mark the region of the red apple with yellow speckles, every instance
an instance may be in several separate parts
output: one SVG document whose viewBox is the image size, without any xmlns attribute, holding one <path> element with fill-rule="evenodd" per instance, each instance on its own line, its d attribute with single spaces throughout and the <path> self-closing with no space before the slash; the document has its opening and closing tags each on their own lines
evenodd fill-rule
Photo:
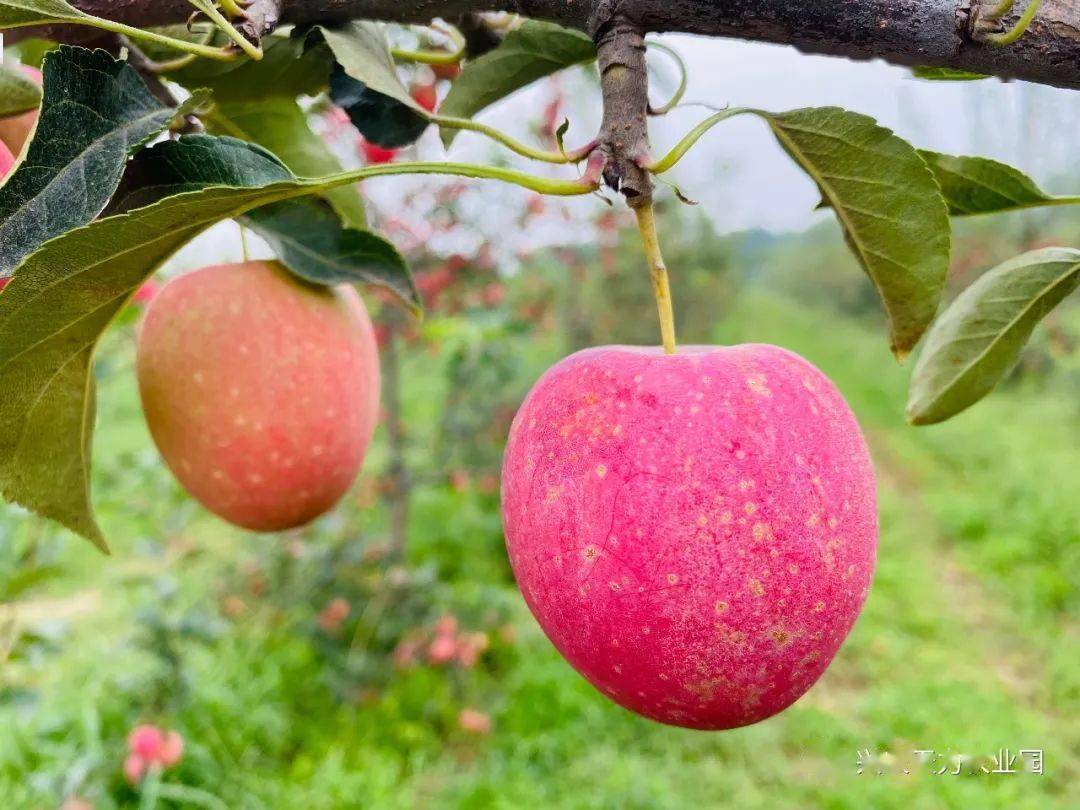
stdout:
<svg viewBox="0 0 1080 810">
<path fill-rule="evenodd" d="M 682 347 L 672 356 L 656 348 L 613 346 L 580 351 L 551 368 L 529 393 L 512 426 L 503 469 L 503 512 L 509 558 L 522 593 L 545 633 L 569 662 L 603 693 L 630 710 L 665 723 L 699 729 L 726 729 L 758 722 L 793 704 L 822 675 L 856 620 L 871 585 L 878 534 L 874 475 L 868 451 L 854 416 L 833 384 L 805 359 L 774 346 L 752 344 L 728 347 Z"/>
<path fill-rule="evenodd" d="M 139 386 L 147 422 L 165 461 L 186 489 L 207 508 L 238 526 L 263 532 L 302 526 L 332 508 L 353 482 L 362 464 L 377 419 L 380 379 L 374 331 L 366 310 L 355 290 L 349 287 L 327 288 L 304 283 L 276 262 L 251 262 L 205 268 L 171 280 L 152 298 L 139 333 L 137 365 Z"/>
</svg>

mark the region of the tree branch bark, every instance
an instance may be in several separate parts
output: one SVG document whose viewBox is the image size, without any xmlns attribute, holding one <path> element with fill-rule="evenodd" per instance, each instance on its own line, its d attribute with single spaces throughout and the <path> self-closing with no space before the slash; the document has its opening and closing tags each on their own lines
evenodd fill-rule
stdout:
<svg viewBox="0 0 1080 810">
<path fill-rule="evenodd" d="M 587 31 L 595 30 L 598 18 L 614 13 L 646 32 L 681 32 L 746 39 L 791 45 L 805 52 L 859 59 L 879 58 L 896 64 L 946 67 L 1076 89 L 1080 87 L 1080 4 L 1075 0 L 1046 0 L 1028 32 L 1015 44 L 1001 48 L 981 42 L 982 34 L 972 23 L 976 12 L 996 5 L 997 0 L 689 0 L 379 0 L 282 0 L 282 22 L 300 24 L 361 18 L 424 24 L 436 16 L 452 20 L 476 11 L 512 11 Z M 184 21 L 192 8 L 186 0 L 75 0 L 75 5 L 92 14 L 141 26 L 169 24 Z M 1006 28 L 1013 25 L 1027 3 L 1020 0 L 1013 15 L 1002 22 Z"/>
<path fill-rule="evenodd" d="M 605 157 L 604 180 L 611 189 L 622 193 L 631 206 L 650 205 L 652 200 L 652 182 L 648 172 L 641 167 L 649 160 L 649 145 L 647 123 L 648 95 L 648 76 L 646 67 L 644 32 L 617 14 L 604 19 L 592 33 L 596 42 L 603 100 L 603 118 L 597 142 Z"/>
</svg>

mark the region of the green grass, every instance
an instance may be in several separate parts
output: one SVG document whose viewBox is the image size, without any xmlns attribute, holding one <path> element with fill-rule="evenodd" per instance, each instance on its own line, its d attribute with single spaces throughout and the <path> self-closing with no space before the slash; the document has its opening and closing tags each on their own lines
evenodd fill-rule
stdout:
<svg viewBox="0 0 1080 810">
<path fill-rule="evenodd" d="M 1080 473 L 1076 465 L 1077 409 L 1052 389 L 1012 387 L 939 428 L 910 429 L 901 420 L 907 371 L 892 363 L 881 331 L 778 300 L 749 296 L 718 329 L 718 341 L 772 341 L 801 352 L 832 377 L 848 398 L 868 433 L 879 477 L 882 531 L 877 575 L 866 609 L 836 660 L 817 686 L 790 710 L 754 727 L 723 733 L 693 732 L 651 724 L 610 704 L 573 672 L 547 643 L 515 593 L 501 545 L 497 496 L 426 481 L 416 494 L 410 529 L 409 578 L 381 608 L 379 600 L 396 574 L 383 563 L 350 556 L 378 547 L 387 521 L 380 505 L 363 506 L 360 497 L 296 537 L 308 547 L 299 563 L 283 551 L 285 541 L 233 532 L 196 509 L 177 489 L 155 458 L 139 415 L 123 334 L 107 350 L 95 493 L 114 552 L 109 559 L 12 508 L 0 512 L 0 541 L 7 575 L 27 567 L 13 556 L 33 548 L 35 566 L 59 566 L 58 574 L 20 596 L 24 635 L 0 675 L 0 808 L 55 807 L 69 792 L 87 796 L 99 807 L 323 807 L 800 808 L 1070 807 L 1078 803 L 1080 671 L 1075 652 L 1080 536 Z M 398 636 L 447 610 L 490 632 L 496 643 L 476 670 L 452 671 L 424 666 L 396 672 L 385 661 Z M 893 752 L 898 770 L 916 748 L 975 757 L 1007 748 L 1045 748 L 1046 775 L 856 774 L 856 751 Z M 188 745 L 183 763 L 139 795 L 118 777 L 126 732 L 142 718 L 180 729 Z M 407 421 L 414 431 L 413 462 L 423 464 L 440 392 L 443 359 L 420 351 L 408 361 Z M 364 640 L 358 647 L 318 632 L 313 615 L 339 591 L 361 608 Z M 522 338 L 519 388 L 559 355 L 556 340 Z M 455 727 L 462 706 L 480 707 L 494 717 L 492 735 L 473 738 Z M 248 609 L 236 620 L 221 615 L 221 599 L 242 596 Z M 379 446 L 365 476 L 385 462 Z M 252 591 L 253 576 L 270 584 Z"/>
</svg>

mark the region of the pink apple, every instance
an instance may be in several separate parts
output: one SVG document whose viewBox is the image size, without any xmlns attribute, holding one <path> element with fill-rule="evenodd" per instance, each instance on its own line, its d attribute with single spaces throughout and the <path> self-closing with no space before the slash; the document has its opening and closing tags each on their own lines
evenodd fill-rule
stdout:
<svg viewBox="0 0 1080 810">
<path fill-rule="evenodd" d="M 0 183 L 10 172 L 15 163 L 15 157 L 4 143 L 0 140 Z"/>
<path fill-rule="evenodd" d="M 417 104 L 425 110 L 429 112 L 434 112 L 438 104 L 438 99 L 437 90 L 434 84 L 415 84 L 410 89 L 410 95 Z"/>
<path fill-rule="evenodd" d="M 437 635 L 430 645 L 427 652 L 428 661 L 433 664 L 443 664 L 452 660 L 457 655 L 457 644 L 453 636 Z"/>
<path fill-rule="evenodd" d="M 490 717 L 487 713 L 471 708 L 465 708 L 460 711 L 458 718 L 458 722 L 459 726 L 462 730 L 472 734 L 481 736 L 489 734 L 492 728 L 492 722 Z"/>
<path fill-rule="evenodd" d="M 333 507 L 349 488 L 362 464 L 378 415 L 380 380 L 374 331 L 366 309 L 353 287 L 329 289 L 301 282 L 274 261 L 213 266 L 178 277 L 161 288 L 148 307 L 138 340 L 137 370 L 144 411 L 152 435 L 167 464 L 187 490 L 208 509 L 240 526 L 264 532 L 304 525 Z"/>
<path fill-rule="evenodd" d="M 338 597 L 331 600 L 318 615 L 318 622 L 321 628 L 328 632 L 336 632 L 350 613 L 350 605 L 345 599 Z"/>
<path fill-rule="evenodd" d="M 162 731 L 154 725 L 144 724 L 133 728 L 128 737 L 128 745 L 131 753 L 136 755 L 147 761 L 153 760 L 157 757 L 164 738 Z"/>
<path fill-rule="evenodd" d="M 39 111 L 35 109 L 21 114 L 0 119 L 0 140 L 10 151 L 14 155 L 18 155 L 35 127 Z M 23 65 L 19 67 L 25 75 L 40 86 L 42 82 L 42 75 L 36 68 Z M 4 173 L 0 171 L 0 177 Z"/>
<path fill-rule="evenodd" d="M 140 286 L 132 298 L 132 303 L 142 306 L 149 304 L 157 293 L 159 288 L 157 282 L 151 279 Z"/>
<path fill-rule="evenodd" d="M 503 514 L 510 561 L 527 604 L 558 651 L 599 690 L 628 709 L 661 722 L 698 729 L 726 729 L 754 723 L 783 710 L 806 692 L 823 673 L 857 618 L 872 581 L 878 532 L 874 475 L 866 444 L 850 409 L 832 383 L 805 359 L 775 346 L 683 347 L 672 357 L 655 348 L 612 346 L 580 351 L 553 366 L 531 390 L 513 422 L 503 467 Z"/>
<path fill-rule="evenodd" d="M 158 754 L 157 759 L 163 768 L 169 768 L 174 766 L 179 763 L 182 758 L 184 748 L 183 737 L 176 731 L 168 731 L 164 736 L 162 743 L 158 750 Z"/>
</svg>

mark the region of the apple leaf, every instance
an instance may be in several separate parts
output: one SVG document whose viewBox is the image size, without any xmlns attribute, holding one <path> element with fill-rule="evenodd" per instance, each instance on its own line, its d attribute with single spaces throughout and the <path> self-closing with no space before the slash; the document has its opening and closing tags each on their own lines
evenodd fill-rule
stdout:
<svg viewBox="0 0 1080 810">
<path fill-rule="evenodd" d="M 279 259 L 295 274 L 311 282 L 324 285 L 361 282 L 377 284 L 393 292 L 417 315 L 421 310 L 422 304 L 407 263 L 392 243 L 370 231 L 343 227 L 336 213 L 325 203 L 317 199 L 299 199 L 277 203 L 251 212 L 244 219 L 275 251 Z"/>
<path fill-rule="evenodd" d="M 342 167 L 325 142 L 311 130 L 305 114 L 293 97 L 272 96 L 248 101 L 237 100 L 220 103 L 204 119 L 209 131 L 231 135 L 260 145 L 277 155 L 296 176 L 315 177 L 341 172 Z M 352 185 L 329 190 L 324 195 L 347 226 L 365 230 L 367 223 L 363 200 L 357 188 Z"/>
<path fill-rule="evenodd" d="M 317 26 L 309 36 L 309 43 L 312 36 L 321 35 L 337 61 L 348 75 L 367 86 L 374 92 L 390 97 L 421 114 L 425 112 L 411 96 L 399 77 L 385 37 L 381 27 L 376 23 L 364 21 L 353 21 L 339 27 Z"/>
<path fill-rule="evenodd" d="M 413 143 L 429 125 L 428 114 L 412 97 L 400 79 L 383 32 L 378 24 L 364 21 L 354 21 L 339 27 L 316 26 L 308 36 L 309 43 L 321 36 L 339 64 L 330 75 L 330 95 L 333 102 L 345 110 L 353 124 L 367 140 L 386 148 L 397 148 Z"/>
<path fill-rule="evenodd" d="M 9 64 L 0 63 L 0 117 L 7 117 L 35 109 L 39 106 L 41 99 L 41 89 L 25 75 L 15 67 Z"/>
<path fill-rule="evenodd" d="M 263 147 L 228 136 L 186 135 L 174 141 L 164 141 L 139 153 L 129 162 L 119 188 L 105 213 L 107 219 L 161 203 L 172 197 L 214 186 L 249 187 L 276 181 L 289 181 L 295 178 L 281 159 Z"/>
<path fill-rule="evenodd" d="M 879 292 L 889 319 L 891 348 L 899 360 L 905 358 L 935 317 L 948 270 L 951 236 L 947 209 L 933 176 L 914 147 L 868 117 L 833 107 L 800 109 L 780 114 L 752 111 L 766 120 L 783 148 L 816 181 L 823 198 L 836 212 L 849 246 Z"/>
<path fill-rule="evenodd" d="M 440 114 L 448 117 L 471 118 L 488 106 L 539 79 L 571 66 L 591 62 L 597 57 L 594 41 L 582 32 L 566 29 L 551 23 L 529 20 L 520 27 L 511 31 L 499 46 L 476 59 L 467 62 L 440 107 Z M 457 134 L 457 129 L 443 128 L 442 135 L 444 145 L 449 147 Z"/>
<path fill-rule="evenodd" d="M 385 148 L 400 148 L 414 143 L 428 127 L 429 121 L 426 115 L 418 112 L 391 97 L 374 91 L 362 82 L 356 80 L 340 67 L 335 67 L 330 78 L 330 98 L 335 104 L 344 109 L 354 127 L 370 142 Z"/>
<path fill-rule="evenodd" d="M 933 325 L 912 375 L 907 408 L 908 421 L 918 425 L 941 422 L 969 407 L 990 392 L 1014 364 L 1037 323 L 1051 310 L 1080 285 L 1080 249 L 1046 248 L 1021 255 L 988 271 L 961 293 Z"/>
<path fill-rule="evenodd" d="M 954 216 L 994 213 L 1049 205 L 1080 204 L 1080 196 L 1055 196 L 1047 194 L 1029 177 L 1014 167 L 988 158 L 950 155 L 923 150 L 919 153 L 933 173 L 948 204 L 950 214 Z"/>
<path fill-rule="evenodd" d="M 0 0 L 0 29 L 57 22 L 82 23 L 96 19 L 61 0 Z"/>
<path fill-rule="evenodd" d="M 263 59 L 258 61 L 247 59 L 224 61 L 201 59 L 168 74 L 168 78 L 186 87 L 205 87 L 212 91 L 216 102 L 227 103 L 282 97 L 293 99 L 301 95 L 314 96 L 326 90 L 330 70 L 334 62 L 330 49 L 323 43 L 312 42 L 308 47 L 303 39 L 281 34 L 273 34 L 263 39 Z"/>
<path fill-rule="evenodd" d="M 968 71 L 942 67 L 918 66 L 913 68 L 911 72 L 915 78 L 933 81 L 975 81 L 990 78 L 989 76 Z"/>
<path fill-rule="evenodd" d="M 43 101 L 39 121 L 25 156 L 0 190 L 0 277 L 8 276 L 21 261 L 45 241 L 88 222 L 101 212 L 118 185 L 129 155 L 163 131 L 173 118 L 198 105 L 203 96 L 193 96 L 178 110 L 166 106 L 153 97 L 136 71 L 129 64 L 115 60 L 105 51 L 63 46 L 46 54 L 43 67 Z"/>
<path fill-rule="evenodd" d="M 366 230 L 343 227 L 340 219 L 333 209 L 317 200 L 291 199 L 249 212 L 242 218 L 274 248 L 280 260 L 295 274 L 311 282 L 324 285 L 367 283 L 383 287 L 397 296 L 416 313 L 420 307 L 420 299 L 407 264 L 394 246 L 383 238 Z M 276 157 L 252 145 L 229 137 L 185 136 L 176 141 L 164 142 L 142 152 L 133 161 L 124 183 L 124 198 L 116 207 L 117 212 L 147 205 L 176 194 L 214 185 L 245 185 L 251 176 L 270 172 L 261 162 Z M 282 165 L 281 177 L 290 177 Z"/>
</svg>

